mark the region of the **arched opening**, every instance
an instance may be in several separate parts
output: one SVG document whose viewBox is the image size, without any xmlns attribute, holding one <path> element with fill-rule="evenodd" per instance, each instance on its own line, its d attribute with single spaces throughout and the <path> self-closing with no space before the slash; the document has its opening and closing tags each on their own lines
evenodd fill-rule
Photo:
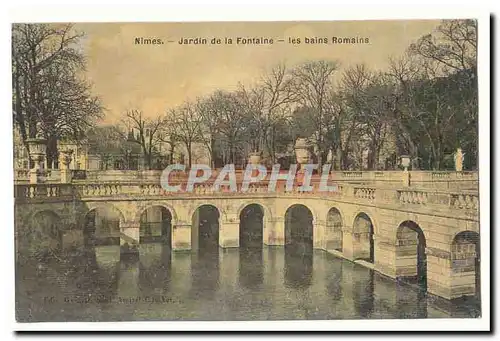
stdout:
<svg viewBox="0 0 500 341">
<path fill-rule="evenodd" d="M 297 204 L 288 208 L 285 214 L 285 285 L 296 288 L 301 288 L 309 286 L 312 280 L 313 246 L 313 216 L 311 211 L 305 205 Z"/>
<path fill-rule="evenodd" d="M 28 243 L 31 256 L 39 260 L 55 258 L 59 254 L 62 248 L 62 233 L 60 230 L 61 224 L 61 220 L 58 215 L 51 211 L 42 211 L 36 213 L 33 217 L 33 219 L 30 233 L 28 235 L 29 243 Z"/>
<path fill-rule="evenodd" d="M 451 282 L 453 286 L 452 289 L 452 297 L 469 296 L 476 296 L 479 300 L 480 296 L 480 242 L 479 233 L 472 231 L 464 231 L 457 234 L 454 238 L 451 246 L 452 276 Z"/>
<path fill-rule="evenodd" d="M 359 213 L 356 217 L 354 221 L 353 232 L 353 255 L 355 259 L 360 259 L 365 260 L 371 263 L 374 263 L 374 240 L 373 238 L 374 230 L 372 221 L 368 215 L 364 213 Z"/>
<path fill-rule="evenodd" d="M 152 206 L 143 211 L 140 218 L 140 244 L 155 243 L 160 243 L 169 247 L 171 244 L 171 227 L 172 215 L 169 210 L 162 206 Z"/>
<path fill-rule="evenodd" d="M 262 284 L 264 276 L 263 273 L 263 246 L 264 210 L 259 204 L 250 204 L 243 208 L 240 214 L 240 225 L 239 234 L 240 242 L 239 265 L 239 279 L 242 286 L 252 288 Z"/>
<path fill-rule="evenodd" d="M 120 245 L 120 230 L 121 212 L 112 206 L 105 206 L 103 207 L 99 207 L 91 210 L 86 214 L 83 231 L 84 239 L 84 245 L 89 246 L 116 245 Z"/>
<path fill-rule="evenodd" d="M 240 240 L 240 248 L 244 249 L 249 248 L 262 248 L 263 240 L 263 226 L 264 212 L 261 206 L 257 204 L 250 204 L 243 208 L 240 214 L 239 238 Z"/>
<path fill-rule="evenodd" d="M 196 251 L 193 255 L 192 260 L 192 283 L 193 293 L 201 298 L 214 299 L 213 293 L 217 290 L 219 283 L 219 220 L 220 214 L 218 209 L 212 205 L 203 205 L 197 208 L 193 215 L 192 230 L 192 248 Z"/>
<path fill-rule="evenodd" d="M 342 252 L 342 244 L 343 238 L 342 225 L 342 217 L 339 210 L 335 208 L 331 208 L 328 212 L 327 216 L 326 227 L 327 229 L 325 234 L 326 244 L 326 250 L 336 250 Z"/>
<path fill-rule="evenodd" d="M 139 288 L 142 290 L 149 290 L 153 288 L 158 291 L 164 291 L 168 289 L 169 278 L 171 274 L 171 255 L 172 213 L 167 208 L 158 205 L 147 208 L 143 211 L 140 217 L 140 231 L 139 262 Z"/>
<path fill-rule="evenodd" d="M 98 267 L 104 269 L 112 269 L 117 266 L 121 259 L 120 251 L 120 222 L 123 221 L 121 212 L 112 206 L 103 206 L 91 210 L 86 214 L 84 222 L 83 233 L 84 245 L 90 257 L 94 257 Z"/>
<path fill-rule="evenodd" d="M 427 260 L 425 251 L 426 247 L 426 239 L 422 230 L 414 221 L 406 221 L 401 223 L 396 232 L 396 275 L 398 278 L 410 283 L 418 285 L 422 291 L 427 291 Z"/>
<path fill-rule="evenodd" d="M 219 220 L 220 214 L 218 209 L 212 205 L 203 205 L 198 207 L 194 213 L 192 219 L 192 246 L 195 251 L 218 251 L 219 241 Z"/>
</svg>

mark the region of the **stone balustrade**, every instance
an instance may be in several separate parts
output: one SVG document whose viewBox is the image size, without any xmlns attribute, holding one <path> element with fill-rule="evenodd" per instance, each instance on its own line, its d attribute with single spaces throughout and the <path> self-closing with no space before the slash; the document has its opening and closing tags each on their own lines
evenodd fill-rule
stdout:
<svg viewBox="0 0 500 341">
<path fill-rule="evenodd" d="M 268 180 L 251 184 L 246 192 L 241 192 L 241 181 L 237 186 L 237 191 L 232 191 L 226 186 L 215 192 L 212 181 L 195 185 L 192 192 L 181 191 L 177 192 L 165 191 L 159 183 L 127 182 L 116 182 L 96 183 L 84 182 L 69 184 L 15 184 L 15 198 L 16 202 L 71 200 L 75 199 L 84 200 L 121 200 L 125 198 L 150 198 L 167 197 L 172 198 L 183 197 L 190 198 L 197 197 L 216 198 L 245 197 L 314 197 L 333 200 L 341 200 L 358 204 L 364 204 L 388 207 L 396 207 L 404 205 L 406 209 L 419 210 L 436 210 L 459 211 L 470 216 L 478 216 L 479 200 L 477 191 L 444 191 L 425 188 L 412 188 L 399 186 L 399 188 L 381 187 L 344 183 L 338 184 L 335 191 L 329 192 L 318 191 L 320 181 L 319 177 L 312 177 L 313 192 L 303 191 L 298 186 L 294 186 L 291 190 L 287 190 L 285 181 L 278 181 L 275 192 L 268 191 Z"/>
</svg>

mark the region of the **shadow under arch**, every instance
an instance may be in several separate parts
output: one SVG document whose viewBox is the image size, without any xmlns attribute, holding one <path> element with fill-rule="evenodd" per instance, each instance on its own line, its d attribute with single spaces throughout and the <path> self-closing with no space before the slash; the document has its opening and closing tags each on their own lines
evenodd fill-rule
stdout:
<svg viewBox="0 0 500 341">
<path fill-rule="evenodd" d="M 325 235 L 326 247 L 327 250 L 336 250 L 342 252 L 343 248 L 343 233 L 342 229 L 344 225 L 342 215 L 339 209 L 335 207 L 331 207 L 327 213 L 326 224 L 326 231 Z"/>
<path fill-rule="evenodd" d="M 362 259 L 367 261 L 371 263 L 375 263 L 374 236 L 374 226 L 371 218 L 365 212 L 359 212 L 355 217 L 353 224 L 353 259 Z"/>
<path fill-rule="evenodd" d="M 40 260 L 47 260 L 58 257 L 62 250 L 62 233 L 61 229 L 62 225 L 62 220 L 56 213 L 50 210 L 42 210 L 44 211 L 39 211 L 33 214 L 30 226 L 30 229 L 27 234 L 27 240 L 30 258 L 34 258 Z"/>
<path fill-rule="evenodd" d="M 285 277 L 285 285 L 294 288 L 304 288 L 310 286 L 312 281 L 313 259 L 313 214 L 309 208 L 301 204 L 294 204 L 288 208 L 285 214 Z"/>
<path fill-rule="evenodd" d="M 415 222 L 410 220 L 406 220 L 399 225 L 396 232 L 396 277 L 400 280 L 409 283 L 418 285 L 420 291 L 427 292 L 427 268 L 426 245 L 426 239 L 423 231 L 419 225 Z"/>
<path fill-rule="evenodd" d="M 139 221 L 140 223 L 140 244 L 153 243 L 160 243 L 171 248 L 172 232 L 172 225 L 173 213 L 167 208 L 160 205 L 155 205 L 147 208 L 142 211 Z"/>
</svg>

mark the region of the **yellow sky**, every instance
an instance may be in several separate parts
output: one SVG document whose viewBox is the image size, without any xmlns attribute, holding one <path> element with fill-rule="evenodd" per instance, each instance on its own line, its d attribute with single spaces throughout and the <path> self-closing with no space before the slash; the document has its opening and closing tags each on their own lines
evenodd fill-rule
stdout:
<svg viewBox="0 0 500 341">
<path fill-rule="evenodd" d="M 124 111 L 130 108 L 140 108 L 148 117 L 163 113 L 166 109 L 179 105 L 187 99 L 208 94 L 217 89 L 232 89 L 240 82 L 250 84 L 256 81 L 263 71 L 284 60 L 290 66 L 306 60 L 325 59 L 338 60 L 343 68 L 358 63 L 364 63 L 375 69 L 386 69 L 388 56 L 400 56 L 411 42 L 428 33 L 438 25 L 439 21 L 407 21 L 272 22 L 234 23 L 106 23 L 78 24 L 77 28 L 86 32 L 87 36 L 83 43 L 88 60 L 87 70 L 88 78 L 94 83 L 94 92 L 100 96 L 107 110 L 105 122 L 115 122 L 121 118 Z M 369 44 L 304 44 L 304 37 L 326 37 L 331 42 L 333 36 L 340 37 L 368 37 Z M 178 40 L 182 37 L 189 38 L 204 37 L 209 39 L 215 37 L 233 37 L 233 45 L 179 45 Z M 274 39 L 274 45 L 235 45 L 235 37 L 261 37 Z M 163 39 L 164 45 L 137 45 L 133 43 L 137 37 Z M 288 43 L 288 37 L 300 37 L 303 44 L 293 45 Z M 286 39 L 281 43 L 275 40 Z"/>
</svg>

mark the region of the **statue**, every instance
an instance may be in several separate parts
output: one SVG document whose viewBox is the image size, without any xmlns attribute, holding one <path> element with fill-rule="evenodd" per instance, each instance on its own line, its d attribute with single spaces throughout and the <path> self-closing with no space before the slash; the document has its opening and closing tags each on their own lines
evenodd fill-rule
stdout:
<svg viewBox="0 0 500 341">
<path fill-rule="evenodd" d="M 455 168 L 457 172 L 461 172 L 463 169 L 463 160 L 465 153 L 462 153 L 462 149 L 460 148 L 458 148 L 454 155 L 455 167 Z"/>
</svg>

